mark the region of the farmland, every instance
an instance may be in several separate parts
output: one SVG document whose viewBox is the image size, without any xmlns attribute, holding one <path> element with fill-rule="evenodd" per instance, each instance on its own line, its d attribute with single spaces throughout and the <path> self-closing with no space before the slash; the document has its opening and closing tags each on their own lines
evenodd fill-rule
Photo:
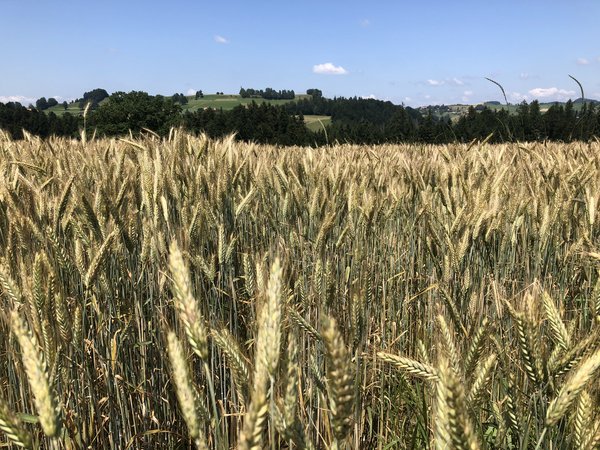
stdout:
<svg viewBox="0 0 600 450">
<path fill-rule="evenodd" d="M 255 102 L 259 104 L 266 103 L 276 105 L 283 105 L 295 100 L 267 100 L 260 98 L 242 98 L 241 96 L 233 94 L 217 95 L 204 95 L 204 97 L 196 99 L 194 96 L 187 96 L 188 103 L 182 106 L 183 111 L 195 111 L 199 109 L 208 108 L 230 110 L 240 105 L 246 105 Z M 83 113 L 78 104 L 74 102 L 68 104 L 67 112 L 78 115 Z M 53 112 L 56 114 L 63 114 L 66 110 L 60 105 L 46 109 L 47 112 Z M 296 95 L 296 99 L 308 98 L 311 96 L 299 94 L 301 95 Z M 110 100 L 102 100 L 105 102 Z"/>
<path fill-rule="evenodd" d="M 168 448 L 228 449 L 289 448 L 414 448 L 599 448 L 600 310 L 598 199 L 600 190 L 600 143 L 489 144 L 338 146 L 315 148 L 265 146 L 194 136 L 174 130 L 164 139 L 149 133 L 136 139 L 40 139 L 27 134 L 20 142 L 0 134 L 0 356 L 0 440 L 29 448 L 67 449 Z"/>
<path fill-rule="evenodd" d="M 196 99 L 192 96 L 187 97 L 188 103 L 182 106 L 182 110 L 192 112 L 202 109 L 209 108 L 228 111 L 240 105 L 248 105 L 254 102 L 258 104 L 284 105 L 295 100 L 267 100 L 260 98 L 243 98 L 238 95 L 226 94 L 224 95 L 205 95 L 204 97 Z M 330 116 L 324 116 L 306 115 L 305 122 L 308 128 L 312 131 L 318 131 L 332 122 Z M 52 112 L 60 116 L 66 112 L 79 116 L 83 114 L 83 110 L 80 108 L 78 103 L 73 102 L 68 104 L 66 110 L 61 104 L 47 109 L 46 112 Z M 308 95 L 301 95 L 296 95 L 296 99 L 299 100 L 311 97 Z M 110 100 L 104 100 L 99 104 L 103 104 Z"/>
<path fill-rule="evenodd" d="M 295 100 L 267 100 L 260 98 L 243 98 L 238 95 L 205 95 L 204 98 L 200 98 L 196 100 L 192 97 L 189 98 L 188 104 L 184 105 L 182 109 L 192 111 L 197 109 L 211 107 L 209 108 L 230 110 L 239 105 L 246 105 L 255 102 L 259 104 L 266 103 L 276 105 L 283 105 Z M 296 95 L 296 99 L 307 98 L 311 96 L 303 95 Z"/>
</svg>

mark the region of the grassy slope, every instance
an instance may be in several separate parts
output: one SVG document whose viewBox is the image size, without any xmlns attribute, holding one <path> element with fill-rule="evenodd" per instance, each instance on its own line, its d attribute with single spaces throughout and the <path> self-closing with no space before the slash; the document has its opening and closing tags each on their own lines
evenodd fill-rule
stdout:
<svg viewBox="0 0 600 450">
<path fill-rule="evenodd" d="M 183 106 L 184 111 L 186 110 L 193 111 L 202 108 L 208 108 L 208 107 L 217 109 L 230 110 L 241 104 L 251 104 L 253 101 L 257 103 L 266 103 L 276 105 L 282 105 L 294 100 L 266 100 L 258 98 L 243 98 L 238 95 L 205 95 L 204 98 L 195 100 L 193 96 L 188 97 L 189 103 Z M 311 97 L 307 95 L 296 95 L 297 100 Z"/>
<path fill-rule="evenodd" d="M 312 131 L 317 131 L 322 130 L 323 126 L 328 126 L 331 122 L 331 117 L 324 115 L 305 115 L 304 118 L 306 126 Z"/>
</svg>

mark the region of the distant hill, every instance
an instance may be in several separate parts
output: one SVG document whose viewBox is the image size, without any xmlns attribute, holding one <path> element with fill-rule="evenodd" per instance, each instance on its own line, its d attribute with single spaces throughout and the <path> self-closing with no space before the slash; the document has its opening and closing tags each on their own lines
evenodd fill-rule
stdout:
<svg viewBox="0 0 600 450">
<path fill-rule="evenodd" d="M 585 99 L 586 104 L 587 103 L 600 104 L 600 101 L 593 99 Z M 584 99 L 580 97 L 572 102 L 575 104 L 579 104 L 584 103 Z"/>
<path fill-rule="evenodd" d="M 230 110 L 239 105 L 249 104 L 253 102 L 259 103 L 266 103 L 276 105 L 281 105 L 310 97 L 309 95 L 303 94 L 296 94 L 295 99 L 277 100 L 267 100 L 260 98 L 243 98 L 236 94 L 208 94 L 203 97 L 196 99 L 195 96 L 186 96 L 188 103 L 182 106 L 182 111 L 194 111 L 199 109 L 212 108 L 217 110 L 221 109 L 226 110 Z M 83 110 L 79 108 L 79 102 L 71 102 L 65 110 L 63 106 L 59 105 L 46 109 L 45 112 L 53 112 L 58 115 L 62 115 L 65 112 L 69 112 L 75 115 L 83 114 Z M 99 103 L 102 104 L 110 100 L 106 99 Z"/>
<path fill-rule="evenodd" d="M 478 104 L 469 105 L 461 104 L 439 105 L 422 106 L 416 109 L 424 116 L 431 112 L 435 117 L 442 118 L 448 118 L 454 122 L 458 121 L 459 118 L 467 114 L 470 107 L 474 107 L 476 111 L 480 111 L 486 108 L 493 110 L 508 109 L 509 113 L 514 114 L 518 111 L 519 103 L 510 103 L 508 106 L 504 103 L 495 100 L 491 100 Z M 551 107 L 556 104 L 564 106 L 567 102 L 539 102 L 540 112 L 545 113 Z M 584 102 L 582 97 L 572 101 L 574 110 L 579 111 L 582 107 Z M 596 105 L 600 104 L 600 101 L 593 99 L 585 99 L 585 103 L 589 104 L 592 103 Z"/>
<path fill-rule="evenodd" d="M 487 101 L 482 103 L 483 105 L 488 106 L 506 106 L 505 103 L 498 101 Z M 549 107 L 555 104 L 563 105 L 567 102 L 552 101 L 554 102 L 540 102 L 540 106 L 545 106 Z M 586 98 L 585 103 L 589 103 L 600 104 L 600 101 L 598 100 Z M 572 100 L 573 104 L 581 104 L 585 102 L 581 97 L 574 100 Z M 511 102 L 510 106 L 515 106 L 518 104 L 512 104 Z"/>
</svg>

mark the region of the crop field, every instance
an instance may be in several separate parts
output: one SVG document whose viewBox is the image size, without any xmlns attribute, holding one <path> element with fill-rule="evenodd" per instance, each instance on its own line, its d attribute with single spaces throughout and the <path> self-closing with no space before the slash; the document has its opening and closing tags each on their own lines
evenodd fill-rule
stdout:
<svg viewBox="0 0 600 450">
<path fill-rule="evenodd" d="M 600 195 L 600 143 L 420 146 L 408 145 L 282 148 L 195 137 L 174 129 L 166 140 L 150 134 L 136 139 L 41 140 L 27 135 L 22 142 L 0 137 L 0 446 L 53 449 L 480 449 L 591 449 L 600 447 L 600 309 L 598 200 Z"/>
</svg>

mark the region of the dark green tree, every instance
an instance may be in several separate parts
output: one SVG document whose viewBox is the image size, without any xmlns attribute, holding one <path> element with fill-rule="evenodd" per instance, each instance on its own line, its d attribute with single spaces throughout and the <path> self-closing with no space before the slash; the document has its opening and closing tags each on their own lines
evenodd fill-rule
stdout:
<svg viewBox="0 0 600 450">
<path fill-rule="evenodd" d="M 181 93 L 175 93 L 171 98 L 172 101 L 181 105 L 184 105 L 188 103 L 188 100 L 186 96 Z"/>
<path fill-rule="evenodd" d="M 102 100 L 109 97 L 108 91 L 98 88 L 91 91 L 84 93 L 83 98 L 78 100 L 80 109 L 84 109 L 89 102 L 91 109 L 96 109 L 99 105 Z"/>
<path fill-rule="evenodd" d="M 152 96 L 145 92 L 133 91 L 128 93 L 118 92 L 111 95 L 108 102 L 102 104 L 90 117 L 90 126 L 95 127 L 100 134 L 107 135 L 124 135 L 130 131 L 138 132 L 145 128 L 156 132 L 162 135 L 166 135 L 171 127 L 179 125 L 181 117 L 181 106 L 164 97 Z"/>
<path fill-rule="evenodd" d="M 48 108 L 48 103 L 46 98 L 44 97 L 40 97 L 36 102 L 36 108 L 42 111 Z"/>
</svg>

